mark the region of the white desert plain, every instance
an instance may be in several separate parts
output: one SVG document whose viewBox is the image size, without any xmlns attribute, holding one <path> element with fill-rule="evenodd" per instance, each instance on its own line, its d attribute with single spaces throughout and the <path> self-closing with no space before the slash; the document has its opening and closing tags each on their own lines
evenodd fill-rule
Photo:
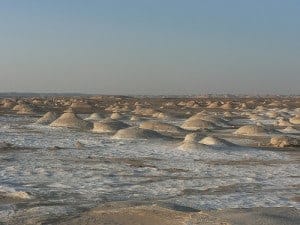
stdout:
<svg viewBox="0 0 300 225">
<path fill-rule="evenodd" d="M 16 225 L 20 224 L 91 225 L 160 225 L 237 224 L 294 225 L 299 224 L 300 138 L 300 98 L 296 96 L 269 96 L 265 97 L 233 96 L 150 97 L 118 96 L 57 96 L 13 96 L 0 98 L 0 224 Z"/>
</svg>

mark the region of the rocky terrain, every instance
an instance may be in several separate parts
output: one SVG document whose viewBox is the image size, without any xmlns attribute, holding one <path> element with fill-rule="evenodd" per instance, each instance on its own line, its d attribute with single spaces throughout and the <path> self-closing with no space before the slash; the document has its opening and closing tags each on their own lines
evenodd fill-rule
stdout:
<svg viewBox="0 0 300 225">
<path fill-rule="evenodd" d="M 92 96 L 63 96 L 55 95 L 42 97 L 20 96 L 6 96 L 0 99 L 0 159 L 1 163 L 0 188 L 0 223 L 7 224 L 178 224 L 297 224 L 299 203 L 300 99 L 296 96 L 241 97 L 229 96 L 164 97 Z M 251 218 L 259 215 L 262 220 L 258 223 L 251 223 Z M 275 219 L 276 209 L 281 216 Z M 253 209 L 246 212 L 240 208 Z M 179 207 L 188 207 L 183 212 Z M 122 202 L 122 207 L 114 202 Z M 244 223 L 236 222 L 245 219 Z"/>
</svg>

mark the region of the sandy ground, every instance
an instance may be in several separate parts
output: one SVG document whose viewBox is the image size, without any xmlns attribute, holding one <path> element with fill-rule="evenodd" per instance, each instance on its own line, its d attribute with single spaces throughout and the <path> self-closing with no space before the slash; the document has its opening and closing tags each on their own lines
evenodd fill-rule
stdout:
<svg viewBox="0 0 300 225">
<path fill-rule="evenodd" d="M 234 209 L 210 211 L 190 212 L 177 211 L 165 208 L 156 205 L 144 206 L 146 205 L 138 206 L 121 206 L 112 205 L 110 206 L 100 207 L 84 213 L 74 218 L 67 219 L 63 222 L 46 223 L 48 224 L 63 225 L 201 225 L 259 225 L 297 225 L 300 221 L 299 210 L 292 208 L 264 208 L 242 209 Z"/>
</svg>

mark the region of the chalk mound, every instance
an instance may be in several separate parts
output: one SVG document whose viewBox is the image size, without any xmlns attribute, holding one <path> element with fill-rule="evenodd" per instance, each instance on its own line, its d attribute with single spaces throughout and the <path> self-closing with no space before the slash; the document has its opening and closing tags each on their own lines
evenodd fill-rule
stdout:
<svg viewBox="0 0 300 225">
<path fill-rule="evenodd" d="M 213 123 L 217 125 L 218 126 L 228 126 L 228 125 L 227 121 L 222 118 L 215 116 L 209 115 L 205 115 L 200 118 L 203 120 L 208 121 Z"/>
<path fill-rule="evenodd" d="M 232 102 L 227 102 L 220 107 L 221 108 L 225 110 L 230 110 L 234 108 L 234 106 Z"/>
<path fill-rule="evenodd" d="M 130 118 L 130 121 L 140 121 L 141 119 L 141 118 L 134 115 Z"/>
<path fill-rule="evenodd" d="M 283 127 L 287 127 L 292 125 L 290 122 L 284 119 L 278 119 L 275 123 L 275 125 Z"/>
<path fill-rule="evenodd" d="M 209 103 L 207 107 L 208 108 L 212 109 L 217 108 L 220 106 L 220 102 L 216 101 L 216 102 Z"/>
<path fill-rule="evenodd" d="M 234 117 L 234 114 L 228 111 L 224 112 L 223 116 L 226 118 L 229 118 Z"/>
<path fill-rule="evenodd" d="M 179 146 L 178 147 L 179 150 L 195 150 L 201 148 L 206 147 L 205 145 L 195 142 L 181 142 Z"/>
<path fill-rule="evenodd" d="M 98 133 L 114 133 L 121 129 L 124 129 L 129 127 L 131 126 L 121 121 L 115 120 L 113 120 L 109 119 L 104 121 L 94 122 L 94 126 L 92 131 Z"/>
<path fill-rule="evenodd" d="M 122 115 L 116 112 L 114 113 L 112 113 L 110 117 L 111 119 L 116 120 L 122 119 L 124 117 Z"/>
<path fill-rule="evenodd" d="M 3 103 L 1 106 L 1 108 L 6 109 L 11 109 L 16 106 L 17 103 L 16 102 L 9 99 L 4 99 L 2 103 Z"/>
<path fill-rule="evenodd" d="M 166 119 L 171 117 L 171 116 L 165 113 L 159 112 L 155 113 L 153 115 L 154 118 L 162 119 Z"/>
<path fill-rule="evenodd" d="M 285 147 L 296 147 L 300 146 L 300 140 L 296 138 L 285 136 L 275 136 L 277 137 L 272 137 L 270 141 L 270 145 L 274 147 L 284 148 Z"/>
<path fill-rule="evenodd" d="M 226 120 L 224 120 L 224 119 L 214 115 L 207 115 L 206 112 L 202 112 L 198 113 L 188 118 L 186 121 L 201 120 L 207 121 L 213 123 L 217 126 L 226 126 L 228 125 Z"/>
<path fill-rule="evenodd" d="M 23 103 L 21 103 L 19 104 L 14 107 L 13 106 L 13 111 L 17 111 L 17 114 L 24 115 L 31 115 L 35 113 L 33 109 L 30 105 Z"/>
<path fill-rule="evenodd" d="M 233 146 L 234 146 L 234 144 L 223 139 L 215 137 L 209 136 L 204 138 L 199 142 L 199 143 L 210 146 L 220 147 Z"/>
<path fill-rule="evenodd" d="M 93 111 L 93 107 L 86 102 L 73 102 L 70 107 L 75 113 L 80 113 L 84 114 L 87 113 L 91 113 Z"/>
<path fill-rule="evenodd" d="M 30 199 L 30 195 L 27 193 L 22 191 L 18 191 L 16 192 L 6 193 L 5 196 L 6 197 L 14 199 L 21 199 L 19 200 L 24 199 Z"/>
<path fill-rule="evenodd" d="M 127 128 L 119 130 L 113 137 L 115 139 L 149 139 L 158 138 L 162 138 L 165 137 L 155 131 L 143 129 L 138 127 L 129 127 L 131 128 Z"/>
<path fill-rule="evenodd" d="M 279 113 L 275 111 L 269 111 L 265 113 L 266 116 L 272 119 L 274 119 L 278 117 L 279 115 Z"/>
<path fill-rule="evenodd" d="M 244 126 L 243 126 L 237 129 L 234 133 L 234 134 L 243 135 L 255 136 L 256 135 L 262 135 L 267 133 L 267 131 L 263 126 L 253 125 L 246 125 Z"/>
<path fill-rule="evenodd" d="M 184 141 L 179 144 L 178 149 L 183 150 L 197 149 L 201 147 L 202 146 L 203 148 L 203 145 L 198 142 L 202 139 L 203 139 L 203 135 L 202 135 L 198 133 L 191 133 L 186 135 Z"/>
<path fill-rule="evenodd" d="M 185 137 L 184 142 L 189 143 L 197 143 L 201 141 L 199 140 L 202 140 L 204 136 L 202 134 L 198 133 L 189 133 L 191 134 L 187 134 Z"/>
<path fill-rule="evenodd" d="M 23 191 L 17 191 L 12 188 L 5 187 L 1 187 L 0 185 L 0 199 L 9 200 L 24 200 L 29 199 L 31 198 L 29 194 Z"/>
<path fill-rule="evenodd" d="M 164 134 L 181 134 L 185 131 L 183 129 L 175 125 L 170 124 L 162 122 L 156 121 L 146 121 L 140 124 L 140 128 L 145 129 L 151 130 Z"/>
<path fill-rule="evenodd" d="M 250 120 L 254 121 L 258 121 L 267 119 L 267 117 L 255 114 L 250 114 L 249 116 Z"/>
<path fill-rule="evenodd" d="M 290 126 L 286 127 L 285 129 L 281 130 L 283 133 L 296 134 L 300 133 L 300 131 Z"/>
<path fill-rule="evenodd" d="M 105 118 L 104 116 L 98 113 L 94 113 L 92 114 L 88 117 L 84 120 L 93 121 L 99 121 Z"/>
<path fill-rule="evenodd" d="M 298 115 L 289 119 L 290 123 L 297 125 L 300 125 L 300 116 Z"/>
<path fill-rule="evenodd" d="M 199 118 L 191 118 L 193 119 L 188 119 L 182 124 L 181 128 L 185 129 L 186 130 L 195 131 L 205 129 L 216 129 L 218 126 L 212 122 L 207 121 Z"/>
<path fill-rule="evenodd" d="M 37 124 L 48 125 L 54 121 L 58 118 L 57 114 L 54 112 L 47 112 L 43 117 L 39 118 L 36 122 Z"/>
<path fill-rule="evenodd" d="M 84 129 L 84 130 L 93 128 L 92 127 L 92 123 L 89 122 L 84 120 L 79 117 L 74 113 L 70 112 L 67 112 L 63 114 L 57 119 L 50 124 L 51 127 L 63 127 L 77 129 Z"/>
<path fill-rule="evenodd" d="M 126 205 L 121 202 L 116 203 L 110 203 L 112 206 L 93 209 L 77 217 L 65 222 L 60 223 L 60 225 L 65 225 L 69 224 L 76 225 L 90 225 L 94 224 L 117 225 L 171 225 L 204 224 L 202 221 L 210 221 L 212 222 L 204 223 L 213 225 L 220 224 L 220 220 L 206 213 L 192 212 L 186 212 L 164 208 L 160 206 L 154 205 L 149 205 L 145 206 L 141 205 L 136 206 Z"/>
<path fill-rule="evenodd" d="M 137 106 L 135 110 L 133 112 L 134 114 L 143 116 L 148 117 L 150 116 L 151 117 L 157 113 L 159 112 L 154 109 L 150 108 L 143 108 L 139 106 Z"/>
</svg>

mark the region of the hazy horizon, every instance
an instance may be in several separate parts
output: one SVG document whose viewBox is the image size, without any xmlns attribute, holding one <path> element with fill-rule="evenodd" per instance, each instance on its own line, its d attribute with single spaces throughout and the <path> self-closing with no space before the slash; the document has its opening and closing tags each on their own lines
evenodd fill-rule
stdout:
<svg viewBox="0 0 300 225">
<path fill-rule="evenodd" d="M 61 0 L 47 1 L 30 0 L 26 1 L 1 1 L 0 6 L 0 92 L 22 92 L 63 93 L 70 92 L 94 94 L 151 95 L 175 95 L 217 93 L 238 94 L 295 94 L 300 95 L 300 13 L 300 3 L 295 0 L 261 0 L 245 1 L 231 0 L 199 1 L 193 0 L 187 1 L 171 0 L 159 1 L 133 0 L 123 1 L 119 0 L 107 1 L 71 1 Z"/>
</svg>

